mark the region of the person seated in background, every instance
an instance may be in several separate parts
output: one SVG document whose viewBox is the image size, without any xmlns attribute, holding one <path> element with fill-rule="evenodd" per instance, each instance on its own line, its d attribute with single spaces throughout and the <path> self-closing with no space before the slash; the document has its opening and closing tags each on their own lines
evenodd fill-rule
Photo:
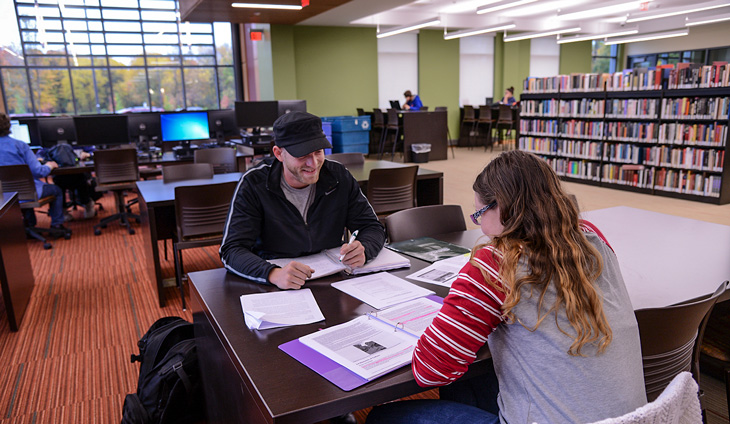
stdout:
<svg viewBox="0 0 730 424">
<path fill-rule="evenodd" d="M 57 185 L 44 183 L 41 179 L 49 175 L 53 169 L 59 167 L 55 161 L 47 161 L 44 165 L 40 163 L 27 144 L 10 136 L 10 118 L 4 113 L 0 112 L 0 166 L 15 165 L 28 165 L 33 176 L 38 198 L 54 196 L 54 200 L 49 205 L 49 212 L 52 229 L 67 230 L 64 226 L 63 192 Z M 37 224 L 34 210 L 24 210 L 24 217 L 27 226 L 33 227 Z"/>
<path fill-rule="evenodd" d="M 516 103 L 516 99 L 513 96 L 514 91 L 514 87 L 510 86 L 512 87 L 507 88 L 504 93 L 504 97 L 500 100 L 500 104 L 510 105 L 510 106 Z"/>
<path fill-rule="evenodd" d="M 385 231 L 355 179 L 342 164 L 325 159 L 323 149 L 332 147 L 323 132 L 321 118 L 308 113 L 296 111 L 281 116 L 274 122 L 274 136 L 273 157 L 266 158 L 243 175 L 233 197 L 220 250 L 220 257 L 227 270 L 244 278 L 261 283 L 270 283 L 282 289 L 300 289 L 315 270 L 295 260 L 280 268 L 265 259 L 301 257 L 339 246 L 343 264 L 355 268 L 378 255 L 385 242 Z M 342 245 L 344 228 L 359 232 L 355 241 Z"/>
<path fill-rule="evenodd" d="M 58 186 L 64 191 L 68 191 L 74 195 L 76 202 L 84 207 L 84 218 L 87 219 L 95 217 L 96 213 L 95 201 L 102 197 L 102 194 L 95 191 L 95 183 L 91 173 L 73 173 L 75 174 L 59 175 L 53 176 L 54 184 Z M 42 149 L 38 153 L 39 157 L 44 157 L 55 162 L 62 167 L 76 165 L 76 158 L 83 161 L 89 159 L 94 149 L 92 146 L 85 146 L 80 150 L 75 150 L 68 146 L 64 146 L 66 151 L 62 152 L 57 150 L 64 148 L 59 145 L 49 149 Z M 64 212 L 65 221 L 71 221 L 75 219 L 68 210 Z"/>
<path fill-rule="evenodd" d="M 410 90 L 403 92 L 406 99 L 406 103 L 402 106 L 405 110 L 416 111 L 420 110 L 423 106 L 423 105 L 419 96 L 412 94 Z"/>
<path fill-rule="evenodd" d="M 602 233 L 591 223 L 580 219 L 576 205 L 563 189 L 558 176 L 543 159 L 523 151 L 510 151 L 500 155 L 485 167 L 473 184 L 476 212 L 470 217 L 490 239 L 474 247 L 470 259 L 454 281 L 439 313 L 417 342 L 413 355 L 412 369 L 415 380 L 422 387 L 440 386 L 440 400 L 401 401 L 375 407 L 368 416 L 367 423 L 586 423 L 623 415 L 647 404 L 638 325 L 615 253 Z M 493 359 L 485 364 L 492 371 L 462 382 L 457 380 L 463 376 L 485 342 Z"/>
</svg>

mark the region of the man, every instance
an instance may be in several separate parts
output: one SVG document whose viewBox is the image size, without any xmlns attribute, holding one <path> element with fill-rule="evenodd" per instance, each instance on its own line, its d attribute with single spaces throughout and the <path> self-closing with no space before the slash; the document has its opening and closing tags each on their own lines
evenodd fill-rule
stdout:
<svg viewBox="0 0 730 424">
<path fill-rule="evenodd" d="M 51 218 L 51 228 L 67 231 L 63 224 L 64 220 L 63 207 L 63 193 L 57 185 L 43 183 L 40 179 L 49 175 L 52 170 L 58 167 L 57 163 L 49 160 L 42 166 L 38 160 L 32 152 L 27 144 L 10 136 L 10 118 L 5 114 L 0 112 L 0 166 L 27 164 L 33 176 L 38 198 L 52 196 L 56 198 L 49 204 L 49 214 Z M 34 211 L 30 210 L 24 213 L 27 226 L 36 226 L 36 220 Z"/>
<path fill-rule="evenodd" d="M 404 109 L 412 111 L 417 111 L 421 109 L 423 105 L 419 96 L 417 95 L 413 95 L 409 89 L 403 93 L 406 99 L 406 103 L 404 105 Z"/>
<path fill-rule="evenodd" d="M 315 270 L 295 260 L 281 268 L 264 260 L 276 258 L 294 258 L 316 253 L 341 245 L 345 227 L 352 232 L 358 230 L 357 240 L 341 246 L 342 263 L 357 268 L 376 256 L 383 246 L 385 239 L 385 232 L 371 206 L 360 190 L 357 182 L 341 164 L 325 159 L 323 149 L 332 147 L 323 132 L 320 118 L 306 112 L 292 112 L 279 117 L 274 124 L 275 145 L 272 150 L 275 157 L 264 159 L 260 164 L 246 172 L 239 182 L 230 207 L 220 251 L 224 266 L 231 272 L 248 279 L 262 283 L 271 283 L 282 289 L 299 289 Z"/>
</svg>

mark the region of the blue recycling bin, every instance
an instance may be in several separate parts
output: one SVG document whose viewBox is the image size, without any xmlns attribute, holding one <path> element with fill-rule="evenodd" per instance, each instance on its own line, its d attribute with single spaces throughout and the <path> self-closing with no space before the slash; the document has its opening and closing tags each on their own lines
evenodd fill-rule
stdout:
<svg viewBox="0 0 730 424">
<path fill-rule="evenodd" d="M 357 152 L 365 154 L 369 154 L 369 134 L 371 126 L 369 116 L 336 116 L 332 117 L 322 117 L 323 126 L 325 122 L 331 123 L 333 151 L 335 153 L 344 153 Z"/>
</svg>

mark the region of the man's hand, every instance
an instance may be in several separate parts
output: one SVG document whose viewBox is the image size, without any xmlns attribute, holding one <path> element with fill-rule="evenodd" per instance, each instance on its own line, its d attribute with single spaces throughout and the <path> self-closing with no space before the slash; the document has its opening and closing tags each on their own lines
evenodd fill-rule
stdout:
<svg viewBox="0 0 730 424">
<path fill-rule="evenodd" d="M 92 156 L 87 152 L 83 151 L 82 150 L 78 156 L 80 160 L 84 160 L 89 158 Z"/>
<path fill-rule="evenodd" d="M 340 255 L 343 256 L 342 263 L 352 268 L 360 267 L 364 265 L 366 260 L 364 247 L 357 239 L 351 243 L 343 245 L 340 250 Z"/>
<path fill-rule="evenodd" d="M 44 165 L 49 167 L 52 170 L 56 168 L 58 168 L 58 164 L 54 161 L 47 161 Z"/>
<path fill-rule="evenodd" d="M 300 289 L 308 278 L 314 273 L 314 270 L 308 266 L 299 262 L 293 261 L 282 268 L 274 268 L 269 274 L 268 278 L 271 283 L 282 289 Z"/>
<path fill-rule="evenodd" d="M 403 106 L 403 109 L 408 110 L 410 109 L 410 104 L 409 106 L 406 102 Z"/>
</svg>

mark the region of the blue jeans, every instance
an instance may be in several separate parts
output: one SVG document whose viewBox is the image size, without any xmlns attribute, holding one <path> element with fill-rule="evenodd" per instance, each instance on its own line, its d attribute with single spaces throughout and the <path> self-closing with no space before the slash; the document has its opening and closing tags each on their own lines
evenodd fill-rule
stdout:
<svg viewBox="0 0 730 424">
<path fill-rule="evenodd" d="M 486 374 L 462 381 L 461 380 L 440 388 L 440 400 L 415 400 L 395 402 L 378 406 L 371 411 L 367 418 L 367 424 L 413 423 L 432 424 L 469 424 L 473 423 L 486 424 L 500 424 L 497 397 L 499 392 L 498 381 L 491 365 Z"/>
<path fill-rule="evenodd" d="M 51 184 L 43 184 L 41 195 L 40 197 L 55 196 L 55 198 L 49 205 L 49 215 L 51 218 L 51 226 L 62 225 L 64 221 L 63 208 L 63 192 L 58 186 Z M 27 225 L 33 227 L 37 225 L 37 223 L 34 211 L 32 210 L 26 210 L 25 217 Z"/>
</svg>

